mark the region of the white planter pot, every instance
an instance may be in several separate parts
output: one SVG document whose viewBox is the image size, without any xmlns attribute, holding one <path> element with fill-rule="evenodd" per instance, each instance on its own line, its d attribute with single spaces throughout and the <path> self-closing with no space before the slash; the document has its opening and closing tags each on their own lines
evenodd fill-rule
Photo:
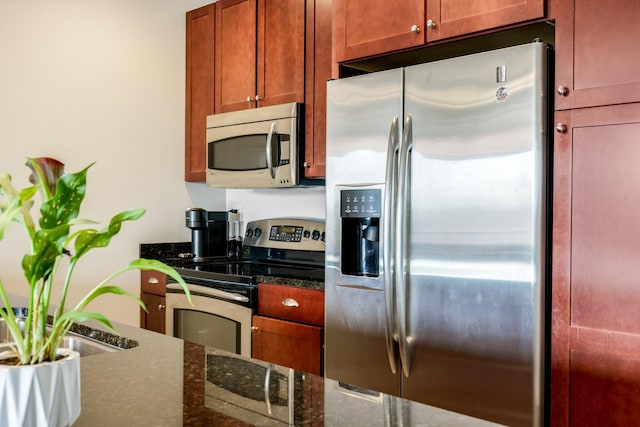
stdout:
<svg viewBox="0 0 640 427">
<path fill-rule="evenodd" d="M 48 362 L 36 365 L 20 366 L 10 366 L 0 365 L 0 426 L 69 426 L 79 417 L 81 404 L 80 391 L 80 358 L 79 353 L 66 349 L 58 349 L 58 355 L 65 357 L 54 362 Z M 10 344 L 0 344 L 0 353 L 7 348 Z"/>
</svg>

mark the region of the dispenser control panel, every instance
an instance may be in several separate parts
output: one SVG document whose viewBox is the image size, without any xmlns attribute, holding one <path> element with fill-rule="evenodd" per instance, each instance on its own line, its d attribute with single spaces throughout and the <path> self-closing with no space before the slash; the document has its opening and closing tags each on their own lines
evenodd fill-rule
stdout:
<svg viewBox="0 0 640 427">
<path fill-rule="evenodd" d="M 381 189 L 349 189 L 347 190 L 341 190 L 341 217 L 346 218 L 381 218 L 382 194 Z"/>
</svg>

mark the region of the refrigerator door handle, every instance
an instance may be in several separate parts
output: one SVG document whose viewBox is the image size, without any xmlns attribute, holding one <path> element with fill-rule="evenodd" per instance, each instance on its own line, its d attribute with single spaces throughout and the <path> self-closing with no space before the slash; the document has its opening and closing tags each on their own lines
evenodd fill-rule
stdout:
<svg viewBox="0 0 640 427">
<path fill-rule="evenodd" d="M 394 255 L 395 251 L 394 242 L 394 224 L 396 200 L 396 182 L 400 144 L 399 131 L 399 119 L 396 115 L 392 121 L 389 136 L 387 151 L 383 213 L 382 221 L 383 234 L 381 251 L 383 259 L 384 283 L 386 334 L 386 346 L 389 364 L 392 372 L 396 374 L 398 363 L 396 356 L 396 347 L 395 343 L 398 339 L 395 306 L 395 290 Z"/>
<path fill-rule="evenodd" d="M 413 144 L 412 125 L 412 117 L 410 113 L 405 120 L 399 157 L 398 185 L 397 194 L 397 210 L 395 220 L 395 257 L 396 310 L 399 335 L 398 339 L 401 364 L 405 376 L 409 378 L 411 363 L 411 338 L 408 334 L 407 325 L 408 321 L 407 310 L 409 266 L 408 261 L 408 254 L 410 230 L 409 224 L 410 187 L 411 165 L 410 158 Z"/>
</svg>

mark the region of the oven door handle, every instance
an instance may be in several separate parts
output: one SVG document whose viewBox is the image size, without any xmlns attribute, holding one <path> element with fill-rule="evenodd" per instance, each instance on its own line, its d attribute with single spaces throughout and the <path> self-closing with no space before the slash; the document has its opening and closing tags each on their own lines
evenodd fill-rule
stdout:
<svg viewBox="0 0 640 427">
<path fill-rule="evenodd" d="M 248 302 L 249 298 L 245 296 L 208 287 L 194 284 L 187 283 L 187 286 L 190 292 L 213 297 L 231 301 L 244 302 Z M 184 293 L 180 284 L 174 283 L 170 283 L 165 286 L 169 290 L 175 291 L 179 291 L 179 293 Z"/>
</svg>

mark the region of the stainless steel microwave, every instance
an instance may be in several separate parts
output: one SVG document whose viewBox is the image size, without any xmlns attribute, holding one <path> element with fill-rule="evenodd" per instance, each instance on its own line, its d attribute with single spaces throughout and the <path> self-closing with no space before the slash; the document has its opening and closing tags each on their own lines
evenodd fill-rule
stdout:
<svg viewBox="0 0 640 427">
<path fill-rule="evenodd" d="M 303 105 L 298 103 L 291 103 L 212 115 L 207 117 L 206 144 L 207 160 L 206 183 L 210 187 L 233 188 L 262 188 L 291 187 L 299 185 L 304 178 L 303 166 L 304 124 Z"/>
</svg>

